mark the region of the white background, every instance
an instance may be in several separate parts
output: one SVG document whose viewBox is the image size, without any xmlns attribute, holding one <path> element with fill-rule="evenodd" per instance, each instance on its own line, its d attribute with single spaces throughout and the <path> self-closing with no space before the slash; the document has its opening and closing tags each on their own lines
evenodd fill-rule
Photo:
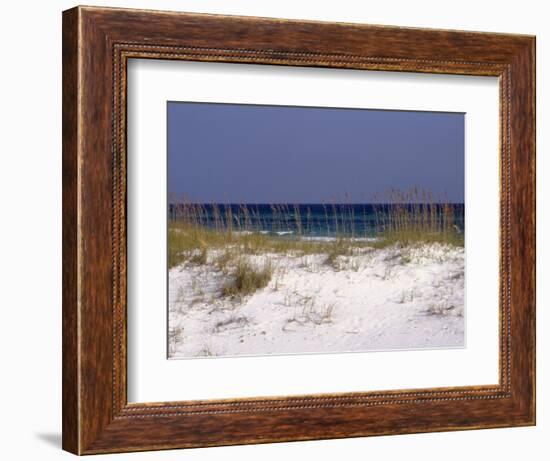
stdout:
<svg viewBox="0 0 550 461">
<path fill-rule="evenodd" d="M 200 399 L 343 392 L 471 385 L 498 384 L 498 345 L 499 126 L 498 78 L 334 69 L 324 69 L 194 62 L 135 60 L 128 67 L 128 340 L 128 399 L 133 402 L 170 401 Z M 167 199 L 166 106 L 167 100 L 287 105 L 447 111 L 465 113 L 466 213 L 466 348 L 331 354 L 310 354 L 186 360 L 166 360 L 167 280 L 165 212 Z"/>
<path fill-rule="evenodd" d="M 3 57 L 0 75 L 0 195 L 2 215 L 0 246 L 0 302 L 2 317 L 0 324 L 0 347 L 2 362 L 1 456 L 6 459 L 69 459 L 70 455 L 60 451 L 61 397 L 61 11 L 74 5 L 70 1 L 28 2 L 5 2 L 0 19 L 0 29 Z M 542 287 L 550 257 L 541 236 L 550 232 L 548 218 L 541 213 L 549 201 L 550 181 L 542 182 L 548 163 L 543 157 L 549 138 L 542 128 L 550 124 L 548 113 L 550 98 L 544 83 L 549 78 L 550 46 L 549 16 L 542 1 L 468 1 L 446 3 L 438 1 L 387 1 L 383 2 L 270 0 L 194 1 L 111 1 L 109 5 L 133 7 L 368 23 L 536 34 L 538 67 L 537 109 L 538 115 L 538 264 L 538 426 L 533 428 L 506 429 L 294 443 L 118 455 L 118 459 L 174 459 L 207 460 L 222 459 L 355 459 L 460 460 L 485 457 L 502 460 L 529 459 L 546 459 L 550 434 L 550 400 L 547 396 L 550 380 L 548 372 L 550 317 L 545 315 L 549 292 Z M 87 4 L 102 4 L 91 0 Z"/>
</svg>

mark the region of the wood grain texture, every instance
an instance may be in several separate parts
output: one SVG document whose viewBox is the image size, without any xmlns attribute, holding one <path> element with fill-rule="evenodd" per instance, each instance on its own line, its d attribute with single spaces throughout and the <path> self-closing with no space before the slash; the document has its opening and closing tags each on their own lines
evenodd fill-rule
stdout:
<svg viewBox="0 0 550 461">
<path fill-rule="evenodd" d="M 78 372 L 79 368 L 78 353 L 78 268 L 77 232 L 78 214 L 77 193 L 78 183 L 78 149 L 77 145 L 78 127 L 78 10 L 71 10 L 65 14 L 63 19 L 62 72 L 63 97 L 62 134 L 62 240 L 62 292 L 62 398 L 63 402 L 62 445 L 64 449 L 74 453 L 79 451 L 79 432 L 80 428 L 78 407 L 79 395 Z"/>
<path fill-rule="evenodd" d="M 535 228 L 534 37 L 526 36 L 344 24 L 84 7 L 79 7 L 63 13 L 63 448 L 78 454 L 313 439 L 529 425 L 535 422 Z M 206 401 L 127 404 L 126 388 L 126 62 L 132 58 L 235 62 L 245 63 L 499 76 L 500 80 L 501 244 L 499 385 L 456 388 Z"/>
</svg>

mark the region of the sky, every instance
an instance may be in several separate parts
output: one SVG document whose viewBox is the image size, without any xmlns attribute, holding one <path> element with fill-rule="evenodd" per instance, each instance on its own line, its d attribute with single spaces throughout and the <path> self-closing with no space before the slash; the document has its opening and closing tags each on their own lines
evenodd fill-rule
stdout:
<svg viewBox="0 0 550 461">
<path fill-rule="evenodd" d="M 285 106 L 175 102 L 168 102 L 168 194 L 171 202 L 183 199 L 199 203 L 371 203 L 376 194 L 384 194 L 391 189 L 406 191 L 416 187 L 430 191 L 436 196 L 445 195 L 450 202 L 464 203 L 464 113 L 455 113 Z"/>
</svg>

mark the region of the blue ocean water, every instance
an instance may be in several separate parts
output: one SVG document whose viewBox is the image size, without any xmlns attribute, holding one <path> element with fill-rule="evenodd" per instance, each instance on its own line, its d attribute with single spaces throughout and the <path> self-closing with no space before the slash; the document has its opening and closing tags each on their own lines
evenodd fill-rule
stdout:
<svg viewBox="0 0 550 461">
<path fill-rule="evenodd" d="M 416 220 L 426 219 L 424 214 L 417 212 L 423 210 L 423 204 L 186 204 L 171 204 L 168 208 L 168 220 L 184 220 L 213 229 L 266 233 L 289 238 L 295 236 L 330 237 L 339 236 L 362 237 L 374 237 L 391 225 L 391 216 L 396 214 L 396 208 Z M 454 228 L 457 232 L 464 232 L 464 203 L 452 204 L 429 204 L 430 220 L 443 227 L 451 214 Z"/>
</svg>

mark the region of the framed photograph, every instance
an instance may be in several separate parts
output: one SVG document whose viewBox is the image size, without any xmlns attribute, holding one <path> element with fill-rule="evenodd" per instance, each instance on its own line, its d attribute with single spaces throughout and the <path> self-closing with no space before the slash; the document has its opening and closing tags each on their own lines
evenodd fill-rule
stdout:
<svg viewBox="0 0 550 461">
<path fill-rule="evenodd" d="M 88 7 L 76 7 L 63 13 L 63 449 L 78 454 L 86 454 L 533 425 L 535 421 L 535 38 L 531 36 Z"/>
</svg>

